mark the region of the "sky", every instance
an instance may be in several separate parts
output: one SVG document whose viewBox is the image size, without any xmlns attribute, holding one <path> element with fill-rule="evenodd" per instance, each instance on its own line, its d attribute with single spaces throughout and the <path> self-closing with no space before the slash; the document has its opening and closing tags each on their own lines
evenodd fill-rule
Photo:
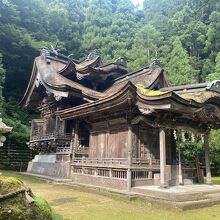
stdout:
<svg viewBox="0 0 220 220">
<path fill-rule="evenodd" d="M 135 6 L 136 5 L 139 4 L 141 9 L 143 6 L 143 1 L 145 0 L 131 0 Z"/>
</svg>

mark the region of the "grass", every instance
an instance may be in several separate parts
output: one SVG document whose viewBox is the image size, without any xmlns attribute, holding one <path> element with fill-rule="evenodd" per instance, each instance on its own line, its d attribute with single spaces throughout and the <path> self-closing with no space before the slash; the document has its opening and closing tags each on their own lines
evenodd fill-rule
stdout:
<svg viewBox="0 0 220 220">
<path fill-rule="evenodd" d="M 179 211 L 171 210 L 155 206 L 149 203 L 137 200 L 133 201 L 129 201 L 125 199 L 117 197 L 117 198 L 94 193 L 76 190 L 69 186 L 59 184 L 55 184 L 50 182 L 37 179 L 37 178 L 21 175 L 15 172 L 7 171 L 2 171 L 3 175 L 12 176 L 19 178 L 32 188 L 35 195 L 42 197 L 48 201 L 49 204 L 57 214 L 53 216 L 55 220 L 149 220 L 199 220 L 219 220 L 220 212 L 220 204 L 212 207 L 193 210 L 183 212 Z M 215 184 L 220 184 L 220 177 L 213 178 Z"/>
<path fill-rule="evenodd" d="M 220 177 L 212 177 L 213 184 L 220 185 Z"/>
</svg>

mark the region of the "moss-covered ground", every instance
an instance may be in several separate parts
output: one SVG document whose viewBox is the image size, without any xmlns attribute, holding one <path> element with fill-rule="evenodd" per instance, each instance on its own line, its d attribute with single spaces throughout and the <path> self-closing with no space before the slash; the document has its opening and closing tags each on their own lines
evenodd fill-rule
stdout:
<svg viewBox="0 0 220 220">
<path fill-rule="evenodd" d="M 18 220 L 16 219 L 25 220 L 43 220 L 47 219 L 48 220 L 52 219 L 52 211 L 47 202 L 43 199 L 39 197 L 34 196 L 34 202 L 32 202 L 28 201 L 24 191 L 11 196 L 0 200 L 0 220 Z M 9 193 L 12 193 L 20 190 L 24 190 L 27 189 L 23 182 L 20 180 L 14 177 L 0 176 L 0 195 L 9 195 Z"/>
<path fill-rule="evenodd" d="M 220 205 L 218 205 L 211 207 L 181 212 L 176 210 L 171 210 L 155 206 L 143 201 L 129 201 L 125 199 L 112 197 L 90 192 L 76 190 L 71 187 L 64 185 L 52 183 L 34 178 L 35 177 L 24 176 L 14 172 L 9 172 L 1 171 L 4 175 L 17 177 L 25 182 L 29 186 L 31 187 L 35 195 L 42 197 L 47 200 L 49 204 L 55 211 L 54 218 L 56 220 L 132 220 L 201 220 L 220 220 Z M 220 178 L 215 176 L 214 181 L 215 184 L 220 184 Z"/>
</svg>

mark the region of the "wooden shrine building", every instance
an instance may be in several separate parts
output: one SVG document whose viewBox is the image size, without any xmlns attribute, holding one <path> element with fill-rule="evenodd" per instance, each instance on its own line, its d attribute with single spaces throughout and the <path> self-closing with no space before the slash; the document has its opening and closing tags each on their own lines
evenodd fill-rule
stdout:
<svg viewBox="0 0 220 220">
<path fill-rule="evenodd" d="M 204 83 L 200 84 L 169 87 L 166 80 L 164 71 L 157 61 L 145 67 L 134 72 L 128 73 L 126 68 L 125 59 L 121 57 L 110 64 L 104 64 L 98 51 L 91 52 L 85 60 L 80 62 L 56 52 L 43 49 L 40 56 L 35 59 L 32 74 L 21 104 L 30 109 L 38 109 L 41 113 L 42 119 L 32 120 L 30 140 L 28 144 L 31 149 L 36 149 L 40 153 L 29 163 L 28 172 L 62 178 L 69 178 L 78 183 L 89 184 L 97 186 L 120 189 L 130 189 L 135 186 L 148 185 L 158 185 L 162 186 L 175 185 L 197 181 L 198 175 L 194 164 L 180 164 L 176 148 L 176 140 L 179 131 L 191 131 L 195 134 L 201 134 L 204 139 L 204 149 L 206 164 L 207 183 L 211 183 L 211 178 L 208 143 L 208 136 L 210 129 L 220 128 L 220 82 L 216 81 L 208 84 Z"/>
</svg>

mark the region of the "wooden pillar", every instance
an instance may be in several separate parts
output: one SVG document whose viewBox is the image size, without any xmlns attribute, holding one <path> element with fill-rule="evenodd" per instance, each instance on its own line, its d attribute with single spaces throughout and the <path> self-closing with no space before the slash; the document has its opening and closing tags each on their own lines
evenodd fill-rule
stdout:
<svg viewBox="0 0 220 220">
<path fill-rule="evenodd" d="M 58 133 L 58 116 L 56 116 L 55 121 L 55 135 L 59 134 Z"/>
<path fill-rule="evenodd" d="M 160 136 L 159 134 L 160 138 L 160 183 L 161 187 L 166 187 L 165 177 L 165 173 L 166 159 L 166 138 L 165 138 L 166 136 L 165 131 L 164 129 L 160 129 Z"/>
<path fill-rule="evenodd" d="M 127 190 L 130 191 L 131 189 L 131 170 L 132 169 L 128 168 L 127 173 Z"/>
<path fill-rule="evenodd" d="M 149 163 L 150 167 L 150 171 L 148 173 L 148 179 L 152 179 L 153 178 L 152 165 L 152 155 L 151 153 Z"/>
<path fill-rule="evenodd" d="M 204 144 L 205 156 L 206 172 L 206 183 L 208 184 L 212 184 L 211 173 L 210 162 L 209 149 L 208 134 L 209 133 L 205 133 L 204 136 Z"/>
<path fill-rule="evenodd" d="M 79 122 L 77 118 L 75 124 L 75 130 L 74 128 L 75 132 L 74 135 L 74 139 L 73 148 L 74 148 L 78 147 L 79 137 Z"/>
<path fill-rule="evenodd" d="M 132 127 L 130 123 L 128 126 L 128 136 L 127 140 L 128 156 L 128 163 L 127 178 L 127 190 L 130 191 L 131 187 L 131 172 L 132 156 Z"/>
<path fill-rule="evenodd" d="M 75 139 L 71 140 L 70 145 L 70 165 L 69 174 L 69 178 L 71 178 L 71 163 L 75 158 L 75 149 L 78 145 L 78 141 L 79 137 L 78 137 L 79 135 L 78 134 L 79 130 L 78 132 L 79 128 L 79 123 L 78 119 L 76 119 L 74 131 L 74 134 L 72 134 L 74 138 Z M 82 174 L 84 174 L 84 168 L 82 168 Z"/>
</svg>

